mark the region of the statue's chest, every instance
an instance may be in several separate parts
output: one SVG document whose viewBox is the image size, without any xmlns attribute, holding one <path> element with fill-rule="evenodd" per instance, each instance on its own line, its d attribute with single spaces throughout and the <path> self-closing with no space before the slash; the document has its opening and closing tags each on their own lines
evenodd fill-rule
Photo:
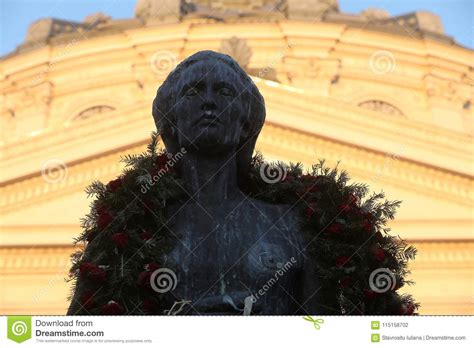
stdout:
<svg viewBox="0 0 474 348">
<path fill-rule="evenodd" d="M 174 248 L 167 256 L 166 265 L 176 272 L 178 282 L 175 292 L 176 297 L 184 299 L 193 299 L 228 295 L 233 298 L 256 293 L 275 277 L 280 278 L 279 285 L 285 288 L 292 282 L 301 266 L 303 256 L 300 252 L 302 248 L 301 242 L 297 237 L 297 227 L 294 220 L 284 217 L 285 211 L 247 203 L 234 207 L 222 207 L 218 210 L 197 211 L 195 207 L 185 209 L 177 214 L 172 230 L 178 240 Z M 243 298 L 236 298 L 235 303 L 239 302 Z"/>
</svg>

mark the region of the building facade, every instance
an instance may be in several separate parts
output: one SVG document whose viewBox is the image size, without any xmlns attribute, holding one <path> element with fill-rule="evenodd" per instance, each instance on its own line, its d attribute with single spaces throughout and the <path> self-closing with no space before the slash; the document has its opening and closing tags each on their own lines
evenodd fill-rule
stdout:
<svg viewBox="0 0 474 348">
<path fill-rule="evenodd" d="M 120 155 L 143 151 L 154 125 L 151 114 L 151 103 L 159 85 L 178 62 L 199 50 L 210 49 L 232 55 L 251 76 L 265 98 L 268 117 L 256 147 L 268 160 L 299 161 L 308 167 L 320 158 L 349 171 L 353 180 L 368 183 L 373 191 L 383 190 L 389 198 L 404 201 L 391 230 L 419 248 L 418 258 L 410 264 L 414 286 L 403 288 L 421 302 L 420 314 L 474 314 L 473 291 L 474 240 L 473 217 L 473 51 L 459 45 L 444 33 L 440 19 L 429 12 L 416 12 L 394 18 L 382 9 L 369 9 L 356 15 L 342 13 L 334 0 L 280 1 L 174 1 L 139 0 L 134 18 L 118 21 L 100 13 L 89 16 L 81 22 L 45 18 L 32 24 L 24 43 L 0 60 L 1 95 L 0 112 L 0 313 L 65 314 L 70 285 L 64 281 L 69 268 L 69 255 L 74 251 L 73 240 L 80 232 L 80 218 L 88 212 L 90 201 L 83 189 L 94 180 L 109 181 L 121 171 Z"/>
</svg>

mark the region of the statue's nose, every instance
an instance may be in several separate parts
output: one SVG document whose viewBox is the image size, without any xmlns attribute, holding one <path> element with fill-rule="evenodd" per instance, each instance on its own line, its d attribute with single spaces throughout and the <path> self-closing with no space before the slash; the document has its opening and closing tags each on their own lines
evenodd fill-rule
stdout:
<svg viewBox="0 0 474 348">
<path fill-rule="evenodd" d="M 214 110 L 218 107 L 217 106 L 213 99 L 211 98 L 206 97 L 203 101 L 201 105 L 201 110 L 206 111 L 210 110 Z"/>
<path fill-rule="evenodd" d="M 202 98 L 201 110 L 204 111 L 211 110 L 215 110 L 217 107 L 215 100 L 216 95 L 215 95 L 213 90 L 210 85 L 203 89 L 205 90 L 203 90 L 201 95 L 203 99 Z"/>
</svg>

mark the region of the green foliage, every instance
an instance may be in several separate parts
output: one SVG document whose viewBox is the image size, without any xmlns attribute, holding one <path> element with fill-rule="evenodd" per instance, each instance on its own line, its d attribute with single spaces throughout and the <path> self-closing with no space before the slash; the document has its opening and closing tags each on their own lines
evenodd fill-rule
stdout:
<svg viewBox="0 0 474 348">
<path fill-rule="evenodd" d="M 340 308 L 340 314 L 409 314 L 419 307 L 410 295 L 398 293 L 399 287 L 414 283 L 406 278 L 409 273 L 406 264 L 416 256 L 416 249 L 398 237 L 392 236 L 386 224 L 395 217 L 395 213 L 401 202 L 386 200 L 383 193 L 370 194 L 366 184 L 350 183 L 348 174 L 335 168 L 329 168 L 322 159 L 313 165 L 309 173 L 304 173 L 302 164 L 266 163 L 258 152 L 254 157 L 246 177 L 239 183 L 243 192 L 253 198 L 272 203 L 293 205 L 301 214 L 301 230 L 304 235 L 307 254 L 314 264 L 314 276 L 325 286 L 324 290 Z M 121 176 L 106 185 L 100 182 L 93 182 L 86 190 L 87 195 L 95 197 L 90 211 L 81 221 L 83 232 L 75 241 L 84 249 L 72 255 L 71 278 L 74 294 L 72 309 L 74 314 L 100 314 L 107 303 L 112 300 L 120 305 L 124 314 L 138 314 L 161 313 L 150 309 L 150 303 L 159 307 L 160 296 L 154 293 L 140 282 L 150 264 L 162 264 L 161 256 L 166 254 L 177 241 L 166 225 L 165 208 L 172 204 L 181 204 L 189 198 L 183 189 L 184 183 L 172 169 L 161 175 L 166 154 L 156 152 L 160 136 L 155 132 L 146 150 L 143 154 L 123 156 L 122 160 L 126 166 Z M 388 271 L 390 283 L 386 291 L 376 292 L 372 276 L 381 269 Z M 85 277 L 79 270 L 90 262 L 104 271 L 107 280 Z M 266 182 L 261 174 L 262 166 L 269 166 L 285 174 L 280 181 L 273 183 Z M 120 248 L 114 240 L 118 235 L 127 239 L 126 247 Z"/>
</svg>

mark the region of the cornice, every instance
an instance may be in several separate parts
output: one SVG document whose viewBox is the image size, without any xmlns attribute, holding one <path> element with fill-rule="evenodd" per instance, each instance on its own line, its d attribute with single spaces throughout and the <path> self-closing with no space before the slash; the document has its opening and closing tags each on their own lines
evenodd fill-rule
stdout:
<svg viewBox="0 0 474 348">
<path fill-rule="evenodd" d="M 463 272 L 467 271 L 472 272 L 474 265 L 474 239 L 461 241 L 409 241 L 417 248 L 418 252 L 417 257 L 410 263 L 410 267 L 416 270 L 421 269 L 456 269 Z"/>
<path fill-rule="evenodd" d="M 18 247 L 0 248 L 0 275 L 19 274 L 40 274 L 57 273 L 61 270 L 68 270 L 70 263 L 69 257 L 76 249 L 72 246 L 50 246 L 46 247 Z"/>
<path fill-rule="evenodd" d="M 390 154 L 377 153 L 364 148 L 352 146 L 346 143 L 342 143 L 274 125 L 269 124 L 265 127 L 272 129 L 261 134 L 261 139 L 257 146 L 266 147 L 274 159 L 277 154 L 285 153 L 288 160 L 295 162 L 299 160 L 308 165 L 316 162 L 320 157 L 329 160 L 333 166 L 337 161 L 342 160 L 341 166 L 349 171 L 349 174 L 356 175 L 367 178 L 371 181 L 379 181 L 410 190 L 417 191 L 428 196 L 433 196 L 443 200 L 447 199 L 466 206 L 472 206 L 473 202 L 472 178 L 437 169 L 414 162 L 405 160 L 401 157 L 395 157 Z M 387 169 L 387 162 L 396 161 L 396 165 L 390 165 Z"/>
<path fill-rule="evenodd" d="M 66 165 L 65 169 L 64 179 L 56 181 L 45 178 L 40 173 L 0 187 L 0 214 L 27 206 L 39 204 L 50 200 L 55 197 L 67 195 L 76 192 L 83 192 L 86 187 L 95 180 L 107 181 L 118 175 L 123 167 L 123 164 L 119 160 L 121 155 L 140 152 L 144 150 L 146 141 L 141 144 L 129 147 L 125 150 L 121 149 L 98 157 L 85 159 L 77 163 L 73 163 Z"/>
<path fill-rule="evenodd" d="M 367 178 L 371 177 L 389 184 L 420 192 L 428 196 L 434 196 L 442 200 L 451 200 L 460 205 L 471 206 L 473 201 L 472 179 L 441 170 L 428 167 L 401 159 L 397 159 L 397 164 L 386 170 L 387 156 L 369 150 L 303 133 L 269 123 L 265 127 L 256 149 L 262 149 L 271 155 L 285 153 L 293 161 L 300 160 L 307 165 L 316 162 L 318 158 L 326 158 L 334 163 L 344 154 L 343 167 L 352 172 L 364 173 Z M 81 191 L 95 179 L 108 180 L 117 175 L 122 167 L 118 160 L 121 155 L 143 151 L 147 142 L 146 138 L 140 142 L 104 154 L 96 153 L 94 157 L 87 158 L 67 164 L 67 177 L 63 180 L 56 182 L 47 182 L 40 173 L 3 184 L 0 188 L 0 212 L 4 213 L 70 193 Z"/>
</svg>

